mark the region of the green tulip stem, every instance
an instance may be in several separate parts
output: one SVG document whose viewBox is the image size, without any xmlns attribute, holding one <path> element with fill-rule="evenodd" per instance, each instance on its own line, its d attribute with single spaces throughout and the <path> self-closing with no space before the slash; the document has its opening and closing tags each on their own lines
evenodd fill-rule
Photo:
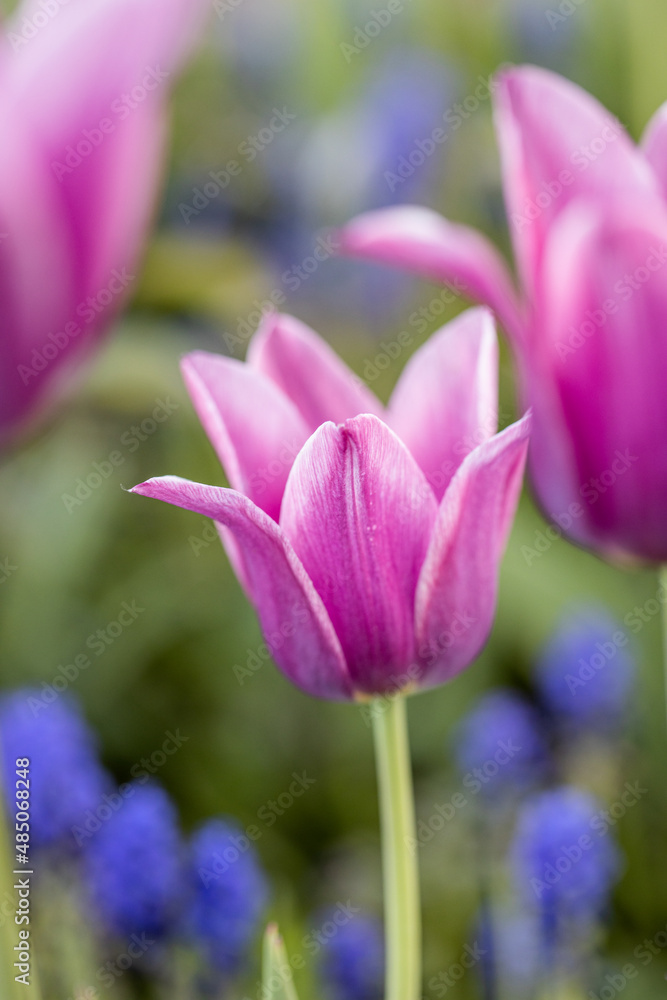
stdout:
<svg viewBox="0 0 667 1000">
<path fill-rule="evenodd" d="M 378 777 L 385 904 L 386 976 L 385 1000 L 419 1000 L 421 993 L 421 925 L 414 800 L 407 723 L 406 697 L 399 695 L 375 699 L 371 705 Z"/>
</svg>

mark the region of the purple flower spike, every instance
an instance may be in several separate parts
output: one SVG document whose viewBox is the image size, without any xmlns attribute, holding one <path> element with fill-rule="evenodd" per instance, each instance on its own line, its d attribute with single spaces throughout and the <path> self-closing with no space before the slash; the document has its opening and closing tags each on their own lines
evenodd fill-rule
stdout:
<svg viewBox="0 0 667 1000">
<path fill-rule="evenodd" d="M 44 703 L 41 690 L 22 689 L 5 696 L 0 703 L 0 743 L 2 754 L 2 776 L 9 807 L 15 812 L 15 796 L 10 794 L 16 787 L 16 760 L 27 758 L 30 784 L 30 842 L 36 847 L 53 845 L 72 849 L 81 842 L 76 837 L 76 828 L 84 823 L 90 810 L 95 810 L 111 787 L 111 781 L 98 760 L 96 742 L 80 713 L 74 700 L 62 695 L 49 704 Z"/>
<path fill-rule="evenodd" d="M 600 916 L 609 899 L 611 891 L 621 872 L 621 857 L 607 825 L 603 822 L 600 804 L 591 795 L 573 787 L 564 786 L 538 795 L 526 802 L 520 814 L 512 849 L 512 860 L 516 888 L 527 904 L 549 917 L 555 929 L 561 922 L 568 925 L 589 924 Z"/>
<path fill-rule="evenodd" d="M 87 875 L 92 897 L 110 931 L 121 936 L 140 934 L 160 938 L 174 926 L 183 889 L 182 851 L 175 809 L 168 796 L 158 785 L 135 782 L 126 789 L 122 804 L 91 837 L 86 846 Z"/>
<path fill-rule="evenodd" d="M 578 610 L 565 617 L 543 649 L 537 665 L 537 684 L 547 707 L 563 722 L 578 726 L 602 728 L 614 728 L 628 711 L 635 677 L 635 662 L 630 650 L 628 632 L 603 608 L 591 607 Z"/>
<path fill-rule="evenodd" d="M 266 880 L 253 845 L 236 824 L 223 819 L 214 819 L 203 824 L 194 834 L 190 848 L 189 901 L 186 907 L 184 919 L 185 932 L 206 959 L 212 971 L 225 976 L 234 975 L 242 965 L 257 933 L 268 895 Z"/>
<path fill-rule="evenodd" d="M 455 754 L 461 771 L 475 776 L 485 794 L 491 796 L 504 794 L 511 789 L 522 791 L 543 776 L 548 762 L 548 747 L 543 734 L 543 723 L 535 709 L 517 694 L 509 690 L 496 690 L 483 697 L 457 728 L 455 746 Z"/>
</svg>

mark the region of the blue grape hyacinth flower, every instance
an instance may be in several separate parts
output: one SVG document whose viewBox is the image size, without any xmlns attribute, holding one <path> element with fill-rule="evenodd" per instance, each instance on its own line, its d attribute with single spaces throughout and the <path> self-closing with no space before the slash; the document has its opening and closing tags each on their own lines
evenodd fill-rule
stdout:
<svg viewBox="0 0 667 1000">
<path fill-rule="evenodd" d="M 330 1000 L 381 1000 L 383 992 L 384 964 L 384 945 L 381 924 L 371 916 L 355 915 L 340 925 L 335 922 L 336 910 L 329 921 L 324 913 L 322 927 L 330 923 L 336 928 L 335 932 L 326 938 L 321 953 L 321 975 Z"/>
<path fill-rule="evenodd" d="M 122 803 L 87 842 L 86 855 L 86 869 L 91 896 L 109 930 L 120 936 L 144 933 L 153 938 L 159 938 L 171 929 L 177 916 L 183 888 L 182 849 L 175 808 L 166 792 L 156 784 L 135 782 L 126 788 Z"/>
<path fill-rule="evenodd" d="M 212 818 L 197 829 L 191 839 L 188 869 L 189 894 L 184 921 L 186 934 L 203 955 L 211 971 L 222 977 L 234 976 L 242 966 L 258 929 L 268 895 L 266 879 L 253 844 L 233 820 Z"/>
<path fill-rule="evenodd" d="M 559 927 L 591 925 L 598 919 L 608 904 L 613 887 L 622 870 L 621 856 L 608 826 L 599 823 L 600 805 L 594 797 L 574 786 L 565 786 L 535 795 L 525 803 L 519 815 L 511 853 L 515 888 L 526 904 L 542 914 L 544 927 L 551 927 L 555 937 Z"/>
<path fill-rule="evenodd" d="M 536 682 L 545 705 L 560 721 L 577 726 L 594 726 L 598 728 L 614 728 L 626 713 L 631 700 L 636 671 L 628 634 L 605 608 L 592 605 L 567 614 L 543 649 L 537 663 Z"/>
<path fill-rule="evenodd" d="M 539 780 L 545 772 L 548 762 L 548 745 L 543 733 L 543 724 L 539 714 L 523 697 L 508 689 L 498 689 L 483 697 L 457 728 L 454 743 L 454 752 L 460 769 L 481 785 L 480 791 L 489 796 L 505 794 L 510 788 L 522 790 Z"/>
<path fill-rule="evenodd" d="M 14 809 L 14 800 L 10 792 L 15 787 L 17 758 L 29 759 L 31 843 L 32 847 L 61 846 L 74 846 L 73 829 L 82 822 L 88 810 L 94 809 L 111 786 L 111 781 L 98 760 L 96 742 L 74 700 L 63 695 L 46 704 L 39 690 L 26 688 L 14 691 L 0 699 L 0 742 L 2 754 L 3 783 L 10 812 Z"/>
</svg>

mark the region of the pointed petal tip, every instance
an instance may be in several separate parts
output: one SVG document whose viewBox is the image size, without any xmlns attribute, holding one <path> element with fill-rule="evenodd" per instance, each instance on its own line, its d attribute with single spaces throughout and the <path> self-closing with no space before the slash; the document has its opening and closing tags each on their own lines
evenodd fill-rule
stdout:
<svg viewBox="0 0 667 1000">
<path fill-rule="evenodd" d="M 487 453 L 489 456 L 496 455 L 501 451 L 515 443 L 524 443 L 527 448 L 531 432 L 533 419 L 532 413 L 532 409 L 528 409 L 522 416 L 499 432 L 487 443 Z"/>
<path fill-rule="evenodd" d="M 287 313 L 282 313 L 274 306 L 264 312 L 256 329 L 249 340 L 245 362 L 261 369 L 261 356 L 267 345 L 280 331 L 281 326 L 287 325 L 290 321 L 298 322 Z"/>
<path fill-rule="evenodd" d="M 409 450 L 390 427 L 373 414 L 359 414 L 338 425 L 331 423 L 318 429 L 298 456 L 288 480 L 279 522 L 323 601 L 343 649 L 355 689 L 379 693 L 386 690 L 390 676 L 402 673 L 413 657 L 414 637 L 413 609 L 416 584 L 437 512 L 435 497 Z"/>
<path fill-rule="evenodd" d="M 247 359 L 252 369 L 267 377 L 295 406 L 311 432 L 328 419 L 339 422 L 352 415 L 364 412 L 384 413 L 382 405 L 365 383 L 352 372 L 324 338 L 296 317 L 276 311 L 267 317 L 250 342 Z"/>
<path fill-rule="evenodd" d="M 524 336 L 523 310 L 505 261 L 486 237 L 470 227 L 450 221 L 424 206 L 402 205 L 364 213 L 351 220 L 340 232 L 343 252 L 391 266 L 405 268 L 431 281 L 454 283 L 457 295 L 486 304 L 492 308 L 509 334 L 520 341 Z"/>
<path fill-rule="evenodd" d="M 370 210 L 355 217 L 336 231 L 336 237 L 341 241 L 341 250 L 353 253 L 365 247 L 367 243 L 374 242 L 378 239 L 394 235 L 397 223 L 410 227 L 417 234 L 437 235 L 444 220 L 434 211 L 425 207 L 416 205 L 402 205 L 385 209 Z"/>
<path fill-rule="evenodd" d="M 213 363 L 228 363 L 233 366 L 244 364 L 237 359 L 215 351 L 209 351 L 199 348 L 183 354 L 180 359 L 179 364 L 182 373 L 197 373 L 201 367 Z"/>
<path fill-rule="evenodd" d="M 419 581 L 416 604 L 416 626 L 420 647 L 429 651 L 430 662 L 426 666 L 422 684 L 427 688 L 448 681 L 471 663 L 482 649 L 492 628 L 498 584 L 499 568 L 520 495 L 527 452 L 531 417 L 528 412 L 519 420 L 469 454 L 461 465 L 441 503 L 438 521 Z M 454 636 L 448 631 L 458 619 L 462 628 L 455 641 L 441 643 L 440 636 Z"/>
</svg>

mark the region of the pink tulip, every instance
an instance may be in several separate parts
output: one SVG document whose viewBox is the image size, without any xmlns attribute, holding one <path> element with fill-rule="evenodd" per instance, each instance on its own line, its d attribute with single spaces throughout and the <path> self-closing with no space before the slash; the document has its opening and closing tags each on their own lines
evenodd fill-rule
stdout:
<svg viewBox="0 0 667 1000">
<path fill-rule="evenodd" d="M 205 10 L 203 0 L 68 0 L 37 0 L 22 4 L 5 26 L 0 41 L 0 445 L 11 441 L 66 389 L 74 372 L 90 354 L 136 283 L 136 268 L 155 205 L 166 138 L 166 105 L 169 89 Z"/>
<path fill-rule="evenodd" d="M 251 343 L 247 363 L 198 351 L 184 358 L 183 371 L 192 400 L 233 488 L 202 485 L 174 477 L 153 479 L 132 490 L 214 518 L 235 570 L 258 613 L 266 641 L 278 665 L 295 684 L 313 695 L 342 700 L 410 686 L 426 687 L 444 682 L 466 667 L 482 648 L 492 624 L 500 560 L 519 495 L 527 445 L 528 416 L 497 435 L 497 345 L 490 313 L 475 308 L 444 328 L 410 359 L 386 409 L 315 333 L 290 316 L 268 316 Z"/>
<path fill-rule="evenodd" d="M 532 407 L 534 419 L 529 464 L 538 497 L 546 513 L 571 539 L 610 558 L 666 561 L 667 557 L 667 452 L 663 440 L 667 417 L 664 377 L 667 365 L 667 104 L 657 113 L 639 150 L 616 120 L 586 92 L 546 70 L 525 67 L 504 72 L 497 85 L 495 107 L 506 203 L 521 289 L 519 296 L 501 256 L 483 236 L 424 209 L 405 207 L 370 213 L 355 220 L 343 231 L 343 244 L 348 253 L 406 267 L 437 280 L 463 281 L 471 298 L 490 304 L 504 324 L 516 350 L 525 402 Z"/>
</svg>

